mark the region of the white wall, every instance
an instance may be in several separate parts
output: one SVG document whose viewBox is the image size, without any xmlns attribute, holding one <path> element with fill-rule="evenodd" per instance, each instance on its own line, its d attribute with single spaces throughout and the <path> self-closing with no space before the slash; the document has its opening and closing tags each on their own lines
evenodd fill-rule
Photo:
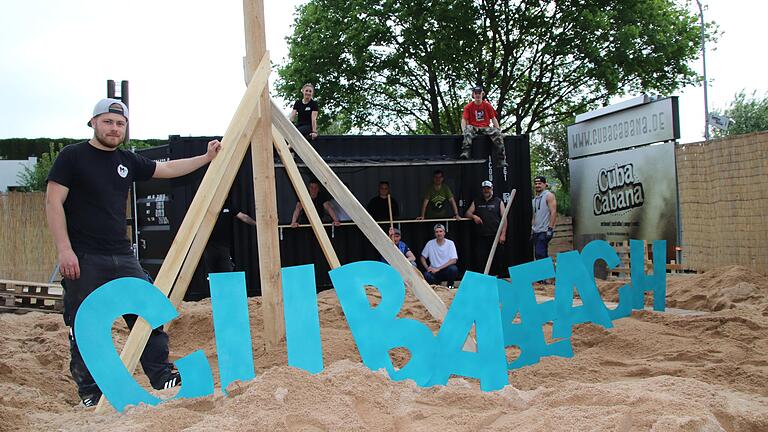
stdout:
<svg viewBox="0 0 768 432">
<path fill-rule="evenodd" d="M 6 192 L 9 186 L 20 186 L 18 176 L 23 172 L 25 165 L 31 169 L 36 165 L 37 157 L 31 157 L 26 160 L 0 160 L 0 192 Z"/>
</svg>

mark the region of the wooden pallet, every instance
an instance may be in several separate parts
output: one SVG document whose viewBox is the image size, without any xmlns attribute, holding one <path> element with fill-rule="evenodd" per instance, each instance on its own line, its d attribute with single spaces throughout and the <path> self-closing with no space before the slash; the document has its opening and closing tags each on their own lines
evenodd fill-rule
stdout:
<svg viewBox="0 0 768 432">
<path fill-rule="evenodd" d="M 608 274 L 609 278 L 627 279 L 631 277 L 630 264 L 630 248 L 628 240 L 623 242 L 611 243 L 619 256 L 621 262 L 616 268 L 608 269 Z M 696 272 L 683 264 L 677 264 L 675 260 L 671 260 L 666 266 L 666 272 L 671 274 L 688 273 Z M 646 243 L 644 246 L 644 269 L 646 273 L 653 271 L 652 252 L 652 248 Z"/>
<path fill-rule="evenodd" d="M 63 309 L 63 289 L 61 285 L 55 284 L 21 281 L 0 280 L 0 311 L 32 311 L 62 313 Z"/>
</svg>

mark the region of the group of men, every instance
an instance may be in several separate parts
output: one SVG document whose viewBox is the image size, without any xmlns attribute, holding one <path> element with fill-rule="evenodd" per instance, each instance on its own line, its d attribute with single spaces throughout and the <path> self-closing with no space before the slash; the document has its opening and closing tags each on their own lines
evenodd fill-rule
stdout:
<svg viewBox="0 0 768 432">
<path fill-rule="evenodd" d="M 97 404 L 102 394 L 80 355 L 74 329 L 77 310 L 88 295 L 103 284 L 120 277 L 135 277 L 151 281 L 148 275 L 141 267 L 126 236 L 126 198 L 133 182 L 157 178 L 173 178 L 185 175 L 211 162 L 222 147 L 218 140 L 209 141 L 205 154 L 185 159 L 157 162 L 118 147 L 125 139 L 129 115 L 127 106 L 118 99 L 103 99 L 96 104 L 87 125 L 93 129 L 92 139 L 64 147 L 56 159 L 47 177 L 46 216 L 57 252 L 64 291 L 64 321 L 69 328 L 70 370 L 83 405 L 90 407 Z M 457 254 L 454 243 L 445 237 L 446 227 L 438 223 L 433 227 L 434 238 L 427 243 L 419 256 L 427 282 L 454 281 L 458 277 Z M 461 157 L 469 157 L 473 135 L 489 134 L 494 142 L 498 165 L 506 165 L 503 145 L 494 110 L 482 100 L 482 89 L 477 89 L 461 123 L 465 132 Z M 181 377 L 168 359 L 168 335 L 161 328 L 153 329 L 140 361 L 154 389 L 166 389 L 180 385 Z M 493 186 L 489 180 L 482 183 L 482 197 L 472 203 L 465 215 L 478 225 L 482 247 L 489 249 L 504 210 L 504 203 L 493 194 Z M 546 190 L 546 179 L 537 176 L 532 237 L 536 246 L 536 258 L 543 257 L 555 223 L 555 197 Z M 432 184 L 425 193 L 418 219 L 454 217 L 461 219 L 452 191 L 445 185 L 443 171 L 435 171 Z M 399 217 L 399 206 L 390 196 L 390 184 L 384 181 L 379 184 L 378 195 L 370 200 L 367 208 L 378 221 Z M 336 226 L 341 222 L 340 207 L 334 208 L 332 200 L 322 192 L 319 182 L 313 180 L 308 188 L 318 213 L 327 212 Z M 206 262 L 223 262 L 217 266 L 232 270 L 229 255 L 223 246 L 208 248 Z M 395 243 L 409 260 L 415 263 L 416 257 L 401 239 L 399 230 L 393 229 L 391 233 Z M 225 206 L 230 217 L 252 225 L 256 222 L 243 211 Z M 311 125 L 310 138 L 316 138 L 316 115 L 307 115 Z M 301 204 L 297 204 L 291 223 L 297 227 L 302 211 Z M 131 329 L 137 320 L 136 315 L 125 315 L 123 320 Z M 310 107 L 301 113 L 316 114 L 316 108 Z M 304 94 L 311 99 L 311 89 L 307 87 Z M 503 229 L 500 243 L 505 241 Z"/>
</svg>

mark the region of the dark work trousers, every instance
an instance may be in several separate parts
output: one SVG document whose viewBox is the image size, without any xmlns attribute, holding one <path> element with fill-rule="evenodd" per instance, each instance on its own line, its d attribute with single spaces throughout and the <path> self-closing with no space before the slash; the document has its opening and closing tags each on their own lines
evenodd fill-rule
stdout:
<svg viewBox="0 0 768 432">
<path fill-rule="evenodd" d="M 477 245 L 473 257 L 473 270 L 479 273 L 483 273 L 495 238 L 495 236 L 477 236 Z M 496 249 L 492 263 L 489 272 L 490 275 L 497 276 L 501 276 L 506 273 L 503 267 L 503 262 L 504 250 L 503 245 L 499 244 Z"/>
<path fill-rule="evenodd" d="M 123 277 L 135 277 L 148 280 L 147 276 L 133 255 L 103 255 L 78 253 L 80 272 L 80 278 L 75 280 L 64 279 L 64 320 L 69 329 L 70 353 L 71 353 L 70 370 L 73 378 L 78 387 L 78 393 L 82 399 L 100 393 L 99 389 L 81 357 L 74 335 L 74 321 L 79 306 L 90 293 L 109 281 Z M 152 331 L 140 360 L 143 369 L 154 388 L 161 389 L 172 373 L 172 364 L 168 362 L 168 336 L 161 327 Z M 129 328 L 133 328 L 137 315 L 124 315 L 123 318 Z"/>
<path fill-rule="evenodd" d="M 548 258 L 548 243 L 550 242 L 551 238 L 547 236 L 547 232 L 534 232 L 533 235 L 534 251 L 534 255 L 536 260 L 541 259 Z"/>
<path fill-rule="evenodd" d="M 209 243 L 206 247 L 204 253 L 204 260 L 206 271 L 206 275 L 212 273 L 232 272 L 234 268 L 230 252 L 230 245 L 222 245 L 214 243 Z"/>
<path fill-rule="evenodd" d="M 428 283 L 433 285 L 441 282 L 446 281 L 451 285 L 457 279 L 458 275 L 458 267 L 454 264 L 453 264 L 433 274 L 427 271 L 423 272 L 425 278 Z"/>
<path fill-rule="evenodd" d="M 298 130 L 307 141 L 311 143 L 312 141 L 310 134 L 311 134 L 312 130 L 311 124 L 309 125 L 300 125 L 296 126 Z"/>
</svg>

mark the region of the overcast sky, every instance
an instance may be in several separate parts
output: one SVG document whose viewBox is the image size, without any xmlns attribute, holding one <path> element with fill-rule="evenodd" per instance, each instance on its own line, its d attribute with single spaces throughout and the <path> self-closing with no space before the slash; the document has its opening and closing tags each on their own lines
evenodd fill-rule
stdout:
<svg viewBox="0 0 768 432">
<path fill-rule="evenodd" d="M 0 19 L 0 138 L 23 137 L 89 137 L 93 133 L 86 125 L 95 102 L 106 95 L 106 79 L 128 80 L 130 84 L 131 134 L 134 139 L 165 138 L 169 135 L 196 136 L 223 134 L 244 91 L 242 59 L 245 52 L 241 1 L 143 0 L 124 1 L 98 0 L 69 1 L 51 0 L 6 1 Z M 768 12 L 768 2 L 761 0 L 705 0 L 705 19 L 719 23 L 722 34 L 716 46 L 707 46 L 707 70 L 710 81 L 709 100 L 710 110 L 726 108 L 735 93 L 743 89 L 764 96 L 768 85 L 761 27 Z M 285 38 L 289 33 L 298 0 L 265 0 L 267 43 L 273 61 L 279 61 L 288 53 Z M 680 90 L 681 142 L 699 141 L 703 135 L 704 114 L 703 89 L 699 87 Z M 701 72 L 699 60 L 692 65 Z M 693 1 L 692 10 L 699 11 Z"/>
</svg>

